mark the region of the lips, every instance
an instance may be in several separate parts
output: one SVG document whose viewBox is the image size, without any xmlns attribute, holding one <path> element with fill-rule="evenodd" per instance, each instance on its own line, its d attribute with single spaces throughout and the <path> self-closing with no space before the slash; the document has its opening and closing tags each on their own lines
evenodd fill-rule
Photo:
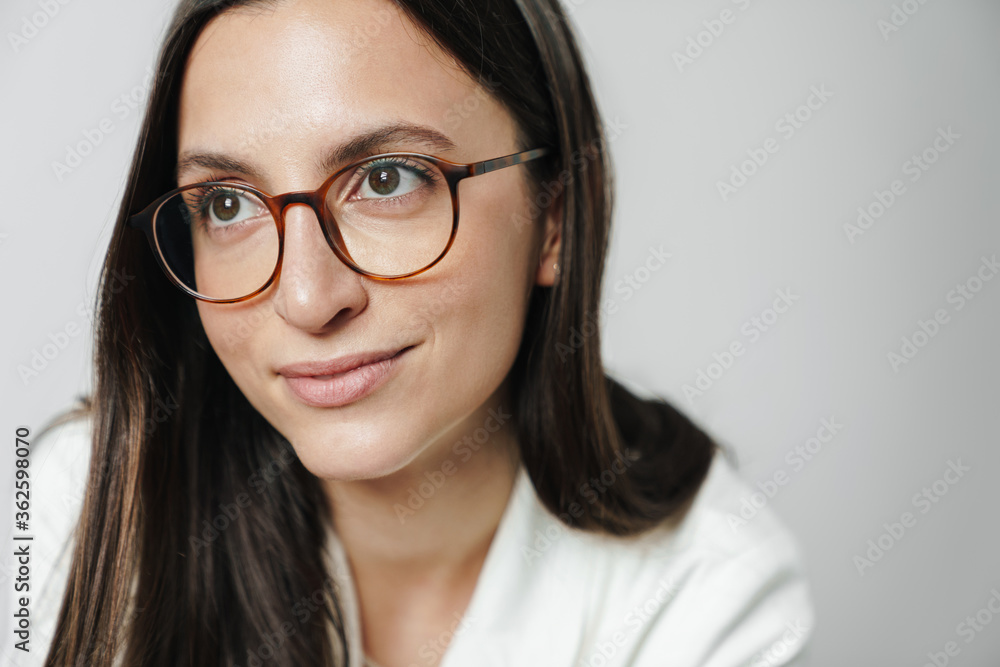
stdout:
<svg viewBox="0 0 1000 667">
<path fill-rule="evenodd" d="M 327 361 L 310 361 L 283 366 L 277 371 L 293 395 L 302 402 L 313 407 L 338 407 L 350 404 L 371 393 L 388 379 L 412 346 L 395 350 L 371 352 L 350 355 Z"/>
</svg>

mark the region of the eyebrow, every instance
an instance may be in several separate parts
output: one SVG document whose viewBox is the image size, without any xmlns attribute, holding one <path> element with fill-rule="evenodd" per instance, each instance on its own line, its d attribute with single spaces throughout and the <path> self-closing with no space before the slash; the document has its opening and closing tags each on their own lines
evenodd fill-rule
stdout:
<svg viewBox="0 0 1000 667">
<path fill-rule="evenodd" d="M 354 136 L 330 149 L 317 163 L 317 168 L 323 173 L 331 174 L 347 163 L 385 151 L 389 147 L 404 144 L 418 144 L 439 153 L 455 150 L 456 145 L 449 137 L 431 127 L 407 123 L 395 123 L 377 127 Z M 223 153 L 192 151 L 181 154 L 178 160 L 175 173 L 177 179 L 186 172 L 196 167 L 239 174 L 260 180 L 263 172 L 256 164 L 229 156 Z"/>
</svg>

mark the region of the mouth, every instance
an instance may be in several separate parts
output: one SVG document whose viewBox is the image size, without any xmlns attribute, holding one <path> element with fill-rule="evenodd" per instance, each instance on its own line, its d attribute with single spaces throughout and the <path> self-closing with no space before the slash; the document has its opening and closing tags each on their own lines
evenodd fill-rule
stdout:
<svg viewBox="0 0 1000 667">
<path fill-rule="evenodd" d="M 413 345 L 393 351 L 373 352 L 344 357 L 329 361 L 307 362 L 285 366 L 277 371 L 284 379 L 284 383 L 298 400 L 309 406 L 328 408 L 349 405 L 372 393 L 392 376 Z"/>
</svg>

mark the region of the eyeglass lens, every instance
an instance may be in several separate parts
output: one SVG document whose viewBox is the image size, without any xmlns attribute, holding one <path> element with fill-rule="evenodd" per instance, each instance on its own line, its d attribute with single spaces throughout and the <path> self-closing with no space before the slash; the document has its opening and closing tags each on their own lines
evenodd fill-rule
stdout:
<svg viewBox="0 0 1000 667">
<path fill-rule="evenodd" d="M 343 240 L 342 252 L 362 271 L 388 278 L 418 271 L 433 263 L 447 247 L 452 231 L 454 212 L 450 188 L 443 173 L 430 161 L 399 155 L 375 159 L 344 172 L 333 182 L 326 194 L 323 224 L 336 225 L 340 234 L 330 233 L 331 238 Z M 186 188 L 162 204 L 156 214 L 154 226 L 158 248 L 169 269 L 188 289 L 211 299 L 236 299 L 257 291 L 268 281 L 277 266 L 280 245 L 278 227 L 267 205 L 259 196 L 237 183 Z"/>
</svg>

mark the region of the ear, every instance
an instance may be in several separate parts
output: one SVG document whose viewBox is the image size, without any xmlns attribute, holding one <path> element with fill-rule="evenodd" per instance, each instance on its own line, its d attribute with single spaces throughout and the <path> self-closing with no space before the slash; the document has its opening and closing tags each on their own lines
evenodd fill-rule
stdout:
<svg viewBox="0 0 1000 667">
<path fill-rule="evenodd" d="M 563 194 L 560 193 L 546 211 L 544 215 L 544 230 L 537 271 L 535 280 L 536 284 L 543 286 L 552 286 L 557 280 L 559 276 L 555 270 L 555 265 L 559 262 L 563 220 Z"/>
</svg>

